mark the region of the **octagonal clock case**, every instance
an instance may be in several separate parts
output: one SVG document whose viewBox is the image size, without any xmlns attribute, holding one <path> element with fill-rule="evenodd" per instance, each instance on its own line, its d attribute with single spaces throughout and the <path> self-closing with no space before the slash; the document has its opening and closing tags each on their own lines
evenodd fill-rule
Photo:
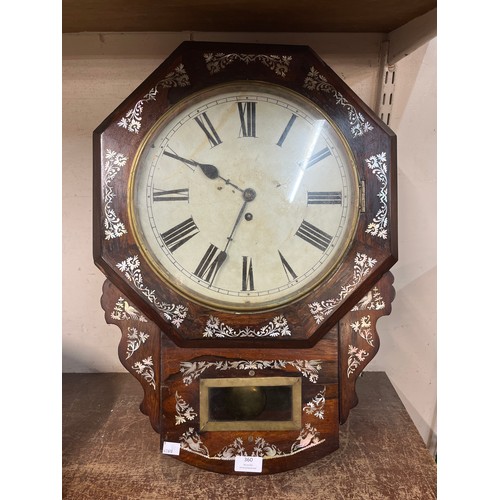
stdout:
<svg viewBox="0 0 500 500">
<path fill-rule="evenodd" d="M 379 348 L 376 319 L 390 313 L 394 292 L 390 270 L 397 259 L 396 169 L 396 136 L 329 67 L 307 46 L 184 42 L 93 131 L 94 203 L 93 251 L 95 263 L 106 276 L 101 302 L 108 323 L 116 324 L 123 332 L 118 350 L 121 363 L 141 383 L 145 395 L 140 407 L 160 436 L 160 451 L 198 467 L 226 474 L 273 473 L 300 467 L 338 449 L 339 428 L 357 402 L 355 380 Z"/>
</svg>

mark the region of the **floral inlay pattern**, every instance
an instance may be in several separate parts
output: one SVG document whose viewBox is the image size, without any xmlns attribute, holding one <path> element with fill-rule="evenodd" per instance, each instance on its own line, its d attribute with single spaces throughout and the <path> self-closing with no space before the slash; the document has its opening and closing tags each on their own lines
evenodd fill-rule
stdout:
<svg viewBox="0 0 500 500">
<path fill-rule="evenodd" d="M 243 440 L 241 437 L 237 437 L 233 442 L 227 445 L 219 452 L 215 456 L 215 458 L 219 458 L 224 460 L 228 460 L 233 459 L 237 456 L 249 456 L 243 444 Z"/>
<path fill-rule="evenodd" d="M 143 344 L 144 344 L 149 337 L 149 335 L 133 327 L 129 327 L 127 335 L 127 355 L 126 359 L 129 359 L 139 348 Z"/>
<path fill-rule="evenodd" d="M 181 448 L 186 450 L 192 452 L 205 456 L 209 457 L 209 451 L 203 443 L 199 434 L 191 427 L 185 432 L 180 436 L 179 440 Z"/>
<path fill-rule="evenodd" d="M 324 419 L 324 409 L 326 401 L 325 397 L 326 391 L 326 386 L 324 386 L 322 390 L 309 402 L 303 407 L 303 411 L 308 414 L 312 415 L 320 419 Z"/>
<path fill-rule="evenodd" d="M 136 103 L 134 107 L 127 112 L 125 116 L 118 122 L 118 126 L 124 128 L 130 132 L 137 134 L 141 127 L 143 109 L 145 103 L 156 100 L 156 97 L 160 89 L 174 87 L 182 87 L 189 86 L 190 84 L 189 78 L 185 70 L 184 65 L 180 64 L 173 71 L 169 73 L 161 80 L 140 100 Z"/>
<path fill-rule="evenodd" d="M 347 297 L 360 282 L 371 270 L 377 262 L 376 259 L 371 258 L 364 254 L 357 253 L 354 262 L 354 268 L 352 281 L 347 285 L 342 286 L 338 297 L 319 302 L 316 302 L 309 304 L 310 311 L 316 321 L 317 324 L 319 324 L 334 311 L 337 306 Z"/>
<path fill-rule="evenodd" d="M 248 452 L 243 443 L 243 439 L 241 437 L 237 437 L 231 444 L 227 445 L 218 453 L 213 457 L 225 460 L 231 460 L 238 456 L 250 456 L 266 458 L 270 458 L 284 455 L 284 452 L 277 448 L 276 446 L 269 443 L 262 437 L 256 437 L 252 451 Z"/>
<path fill-rule="evenodd" d="M 371 320 L 370 316 L 363 316 L 360 320 L 355 322 L 350 325 L 354 331 L 356 333 L 367 342 L 370 346 L 374 347 L 374 342 L 373 335 L 371 329 Z"/>
<path fill-rule="evenodd" d="M 287 336 L 291 335 L 286 318 L 282 315 L 274 317 L 273 320 L 259 330 L 255 330 L 248 327 L 239 330 L 235 330 L 231 327 L 221 322 L 219 318 L 211 316 L 207 322 L 203 333 L 203 337 L 211 338 L 214 337 L 222 338 L 251 337 L 270 337 Z"/>
<path fill-rule="evenodd" d="M 111 318 L 115 320 L 136 320 L 140 322 L 147 322 L 146 317 L 138 310 L 132 305 L 127 302 L 124 298 L 120 297 L 117 302 L 111 314 Z"/>
<path fill-rule="evenodd" d="M 104 234 L 106 240 L 117 238 L 127 233 L 125 226 L 117 215 L 112 207 L 112 202 L 116 195 L 112 186 L 112 181 L 123 166 L 125 166 L 128 159 L 129 158 L 120 153 L 107 149 L 105 155 L 106 160 L 104 166 L 103 176 L 104 188 Z"/>
<path fill-rule="evenodd" d="M 293 444 L 291 448 L 291 453 L 295 453 L 304 449 L 320 444 L 319 433 L 310 423 L 307 423 L 301 431 L 298 438 Z"/>
<path fill-rule="evenodd" d="M 377 195 L 380 201 L 380 207 L 372 221 L 367 227 L 366 232 L 373 236 L 375 236 L 386 240 L 388 236 L 388 216 L 388 201 L 387 178 L 387 173 L 386 152 L 381 153 L 373 156 L 365 160 L 369 169 L 373 172 L 382 185 L 380 190 Z"/>
<path fill-rule="evenodd" d="M 156 389 L 154 369 L 153 363 L 152 356 L 150 356 L 140 361 L 142 362 L 137 362 L 131 367 L 139 374 L 155 389 Z"/>
<path fill-rule="evenodd" d="M 192 407 L 188 405 L 184 399 L 179 395 L 177 390 L 175 395 L 176 401 L 176 407 L 175 405 L 176 412 L 175 421 L 175 425 L 179 425 L 192 420 L 197 416 L 197 414 Z"/>
<path fill-rule="evenodd" d="M 347 374 L 348 378 L 353 374 L 360 365 L 366 359 L 369 354 L 368 352 L 364 350 L 351 345 L 348 345 L 348 361 Z"/>
<path fill-rule="evenodd" d="M 320 439 L 320 433 L 310 422 L 305 424 L 288 452 L 269 442 L 260 436 L 256 436 L 254 440 L 249 439 L 247 445 L 245 439 L 239 436 L 212 456 L 208 449 L 203 443 L 200 435 L 191 427 L 179 437 L 180 446 L 187 451 L 217 460 L 233 460 L 238 456 L 245 456 L 260 457 L 265 459 L 286 457 L 323 443 L 326 439 Z M 288 363 L 302 372 L 303 376 L 312 375 L 313 382 L 317 380 L 317 370 L 321 369 L 320 361 L 260 361 L 213 362 L 181 362 L 181 370 L 184 374 L 183 382 L 187 385 L 200 376 L 207 368 L 214 367 L 221 370 L 238 369 L 283 368 Z M 326 386 L 323 386 L 314 398 L 303 407 L 302 411 L 306 414 L 324 420 L 326 404 Z M 197 414 L 176 391 L 176 425 L 186 424 L 187 420 L 194 420 Z"/>
<path fill-rule="evenodd" d="M 188 308 L 182 305 L 168 304 L 157 299 L 155 290 L 151 290 L 144 285 L 142 275 L 140 268 L 140 262 L 137 255 L 132 257 L 129 257 L 116 265 L 120 271 L 124 273 L 125 276 L 155 307 L 161 311 L 166 319 L 171 322 L 174 326 L 179 327 L 187 315 Z"/>
<path fill-rule="evenodd" d="M 274 445 L 269 443 L 262 437 L 258 437 L 255 441 L 255 445 L 252 454 L 252 456 L 264 457 L 269 458 L 285 454 Z"/>
<path fill-rule="evenodd" d="M 385 308 L 385 302 L 383 297 L 377 287 L 375 287 L 359 301 L 357 305 L 353 307 L 352 311 L 365 310 L 381 310 Z"/>
<path fill-rule="evenodd" d="M 321 369 L 321 361 L 317 360 L 296 360 L 292 361 L 276 360 L 265 361 L 261 360 L 254 360 L 250 361 L 246 360 L 230 361 L 225 360 L 212 362 L 208 361 L 188 362 L 180 362 L 180 370 L 183 375 L 183 381 L 185 385 L 189 385 L 200 376 L 203 372 L 209 368 L 214 368 L 215 370 L 226 371 L 231 369 L 248 371 L 253 370 L 272 369 L 283 370 L 288 366 L 292 366 L 311 382 L 316 383 Z"/>
<path fill-rule="evenodd" d="M 313 66 L 311 68 L 304 82 L 304 88 L 311 90 L 316 90 L 332 94 L 336 100 L 336 104 L 345 107 L 348 112 L 349 121 L 353 137 L 360 137 L 373 129 L 373 127 L 365 118 L 362 114 L 357 112 L 355 108 L 349 103 L 347 99 L 330 84 L 325 77 L 320 74 Z"/>
<path fill-rule="evenodd" d="M 311 424 L 306 423 L 288 453 L 281 450 L 275 445 L 268 442 L 260 436 L 256 438 L 253 447 L 250 451 L 245 447 L 243 438 L 238 437 L 231 443 L 223 447 L 221 451 L 211 457 L 209 451 L 203 443 L 199 434 L 194 431 L 194 428 L 190 428 L 185 433 L 180 436 L 179 440 L 181 447 L 187 451 L 191 452 L 214 459 L 223 460 L 233 460 L 238 456 L 248 456 L 261 457 L 265 459 L 286 457 L 317 445 L 325 441 L 324 439 L 320 439 L 320 433 Z"/>
<path fill-rule="evenodd" d="M 204 54 L 205 62 L 211 75 L 213 75 L 225 69 L 227 66 L 235 61 L 241 61 L 247 64 L 258 61 L 273 71 L 279 76 L 285 76 L 288 71 L 292 57 L 290 56 L 267 55 L 226 53 L 209 53 Z"/>
</svg>

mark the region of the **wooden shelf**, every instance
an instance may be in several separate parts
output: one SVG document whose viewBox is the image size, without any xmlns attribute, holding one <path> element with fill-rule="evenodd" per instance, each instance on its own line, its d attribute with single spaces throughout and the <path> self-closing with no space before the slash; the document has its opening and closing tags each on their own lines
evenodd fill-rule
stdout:
<svg viewBox="0 0 500 500">
<path fill-rule="evenodd" d="M 436 465 L 385 373 L 379 372 L 368 372 L 358 379 L 357 389 L 359 404 L 351 413 L 347 422 L 340 429 L 340 450 L 302 468 L 263 477 L 225 476 L 198 469 L 160 452 L 160 439 L 150 426 L 149 419 L 137 411 L 143 396 L 141 387 L 130 374 L 63 374 L 62 431 L 62 480 L 63 496 L 66 500 L 86 498 L 146 498 L 150 499 L 213 498 L 237 497 L 242 498 L 367 498 L 436 499 Z"/>
<path fill-rule="evenodd" d="M 216 0 L 208 2 L 204 0 L 151 0 L 140 2 L 133 0 L 62 0 L 62 33 L 93 32 L 172 32 L 193 31 L 216 32 L 298 32 L 339 33 L 343 32 L 358 33 L 388 33 L 423 15 L 436 8 L 438 0 L 380 0 L 375 2 L 371 0 L 317 0 L 313 1 L 301 0 Z"/>
</svg>

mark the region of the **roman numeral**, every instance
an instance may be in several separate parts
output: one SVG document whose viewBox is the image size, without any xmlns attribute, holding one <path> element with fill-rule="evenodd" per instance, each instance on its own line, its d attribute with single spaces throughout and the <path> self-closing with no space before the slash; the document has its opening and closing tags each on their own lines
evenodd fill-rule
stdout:
<svg viewBox="0 0 500 500">
<path fill-rule="evenodd" d="M 196 123 L 199 125 L 205 134 L 212 148 L 222 143 L 222 142 L 211 122 L 205 112 L 195 118 Z"/>
<path fill-rule="evenodd" d="M 194 274 L 201 279 L 209 283 L 212 283 L 216 275 L 222 264 L 227 256 L 226 252 L 221 252 L 215 245 L 211 244 L 210 245 L 197 267 Z"/>
<path fill-rule="evenodd" d="M 307 191 L 307 205 L 318 204 L 342 204 L 342 192 L 311 192 Z"/>
<path fill-rule="evenodd" d="M 287 277 L 288 281 L 291 281 L 297 278 L 297 275 L 283 256 L 279 250 L 278 249 L 279 256 L 284 270 Z"/>
<path fill-rule="evenodd" d="M 305 169 L 307 169 L 311 167 L 320 161 L 327 157 L 331 155 L 331 151 L 326 147 L 325 148 L 316 153 L 302 162 L 300 162 L 300 166 Z"/>
<path fill-rule="evenodd" d="M 295 234 L 315 247 L 323 251 L 327 249 L 329 244 L 332 239 L 332 236 L 316 227 L 308 222 L 304 220 Z"/>
<path fill-rule="evenodd" d="M 292 115 L 282 134 L 279 139 L 277 143 L 278 146 L 282 147 L 282 146 L 290 131 L 290 130 L 294 123 L 297 117 L 296 115 L 292 114 Z"/>
<path fill-rule="evenodd" d="M 238 107 L 240 122 L 240 137 L 256 137 L 256 102 L 245 102 L 247 103 L 237 102 Z"/>
<path fill-rule="evenodd" d="M 192 217 L 173 227 L 167 231 L 161 234 L 163 240 L 168 249 L 172 252 L 176 250 L 199 232 L 199 231 Z"/>
<path fill-rule="evenodd" d="M 242 291 L 254 291 L 254 281 L 253 270 L 252 259 L 246 256 L 243 256 L 242 267 Z"/>
<path fill-rule="evenodd" d="M 189 201 L 189 189 L 185 188 L 170 190 L 161 190 L 154 187 L 153 196 L 153 202 L 162 201 Z"/>
</svg>

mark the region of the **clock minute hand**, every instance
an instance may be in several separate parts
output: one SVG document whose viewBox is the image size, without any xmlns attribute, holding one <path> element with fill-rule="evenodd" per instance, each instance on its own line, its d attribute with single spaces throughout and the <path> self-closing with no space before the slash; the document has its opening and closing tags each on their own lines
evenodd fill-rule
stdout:
<svg viewBox="0 0 500 500">
<path fill-rule="evenodd" d="M 244 211 L 248 202 L 245 200 L 242 206 L 235 222 L 232 229 L 231 233 L 227 239 L 228 240 L 224 249 L 225 254 L 230 243 L 233 239 L 233 236 L 237 226 L 239 223 L 242 217 Z"/>
<path fill-rule="evenodd" d="M 234 233 L 238 225 L 241 220 L 246 207 L 248 203 L 253 201 L 256 198 L 257 194 L 255 190 L 251 188 L 248 188 L 243 191 L 243 198 L 244 202 L 239 212 L 236 220 L 234 224 L 230 235 L 227 239 L 228 241 L 226 244 L 224 251 L 225 253 L 233 237 Z"/>
<path fill-rule="evenodd" d="M 216 268 L 216 272 L 212 276 L 210 283 L 211 287 L 218 271 L 224 262 L 228 258 L 227 250 L 230 244 L 233 240 L 234 233 L 242 218 L 248 203 L 254 200 L 257 194 L 254 189 L 248 188 L 243 191 L 243 200 L 244 200 L 230 234 L 227 238 L 227 242 L 223 251 L 219 255 L 217 259 Z"/>
<path fill-rule="evenodd" d="M 211 287 L 217 274 L 217 273 L 224 262 L 228 257 L 227 250 L 230 244 L 233 239 L 234 232 L 239 223 L 241 219 L 246 206 L 248 202 L 245 200 L 240 210 L 236 220 L 234 224 L 230 234 L 227 238 L 227 242 L 224 249 L 218 256 L 216 262 L 216 269 L 212 276 L 210 280 L 210 285 Z"/>
<path fill-rule="evenodd" d="M 219 270 L 222 265 L 226 259 L 227 258 L 227 254 L 225 250 L 221 252 L 220 252 L 216 259 L 214 272 L 211 274 L 209 286 L 213 286 L 212 285 Z"/>
</svg>

